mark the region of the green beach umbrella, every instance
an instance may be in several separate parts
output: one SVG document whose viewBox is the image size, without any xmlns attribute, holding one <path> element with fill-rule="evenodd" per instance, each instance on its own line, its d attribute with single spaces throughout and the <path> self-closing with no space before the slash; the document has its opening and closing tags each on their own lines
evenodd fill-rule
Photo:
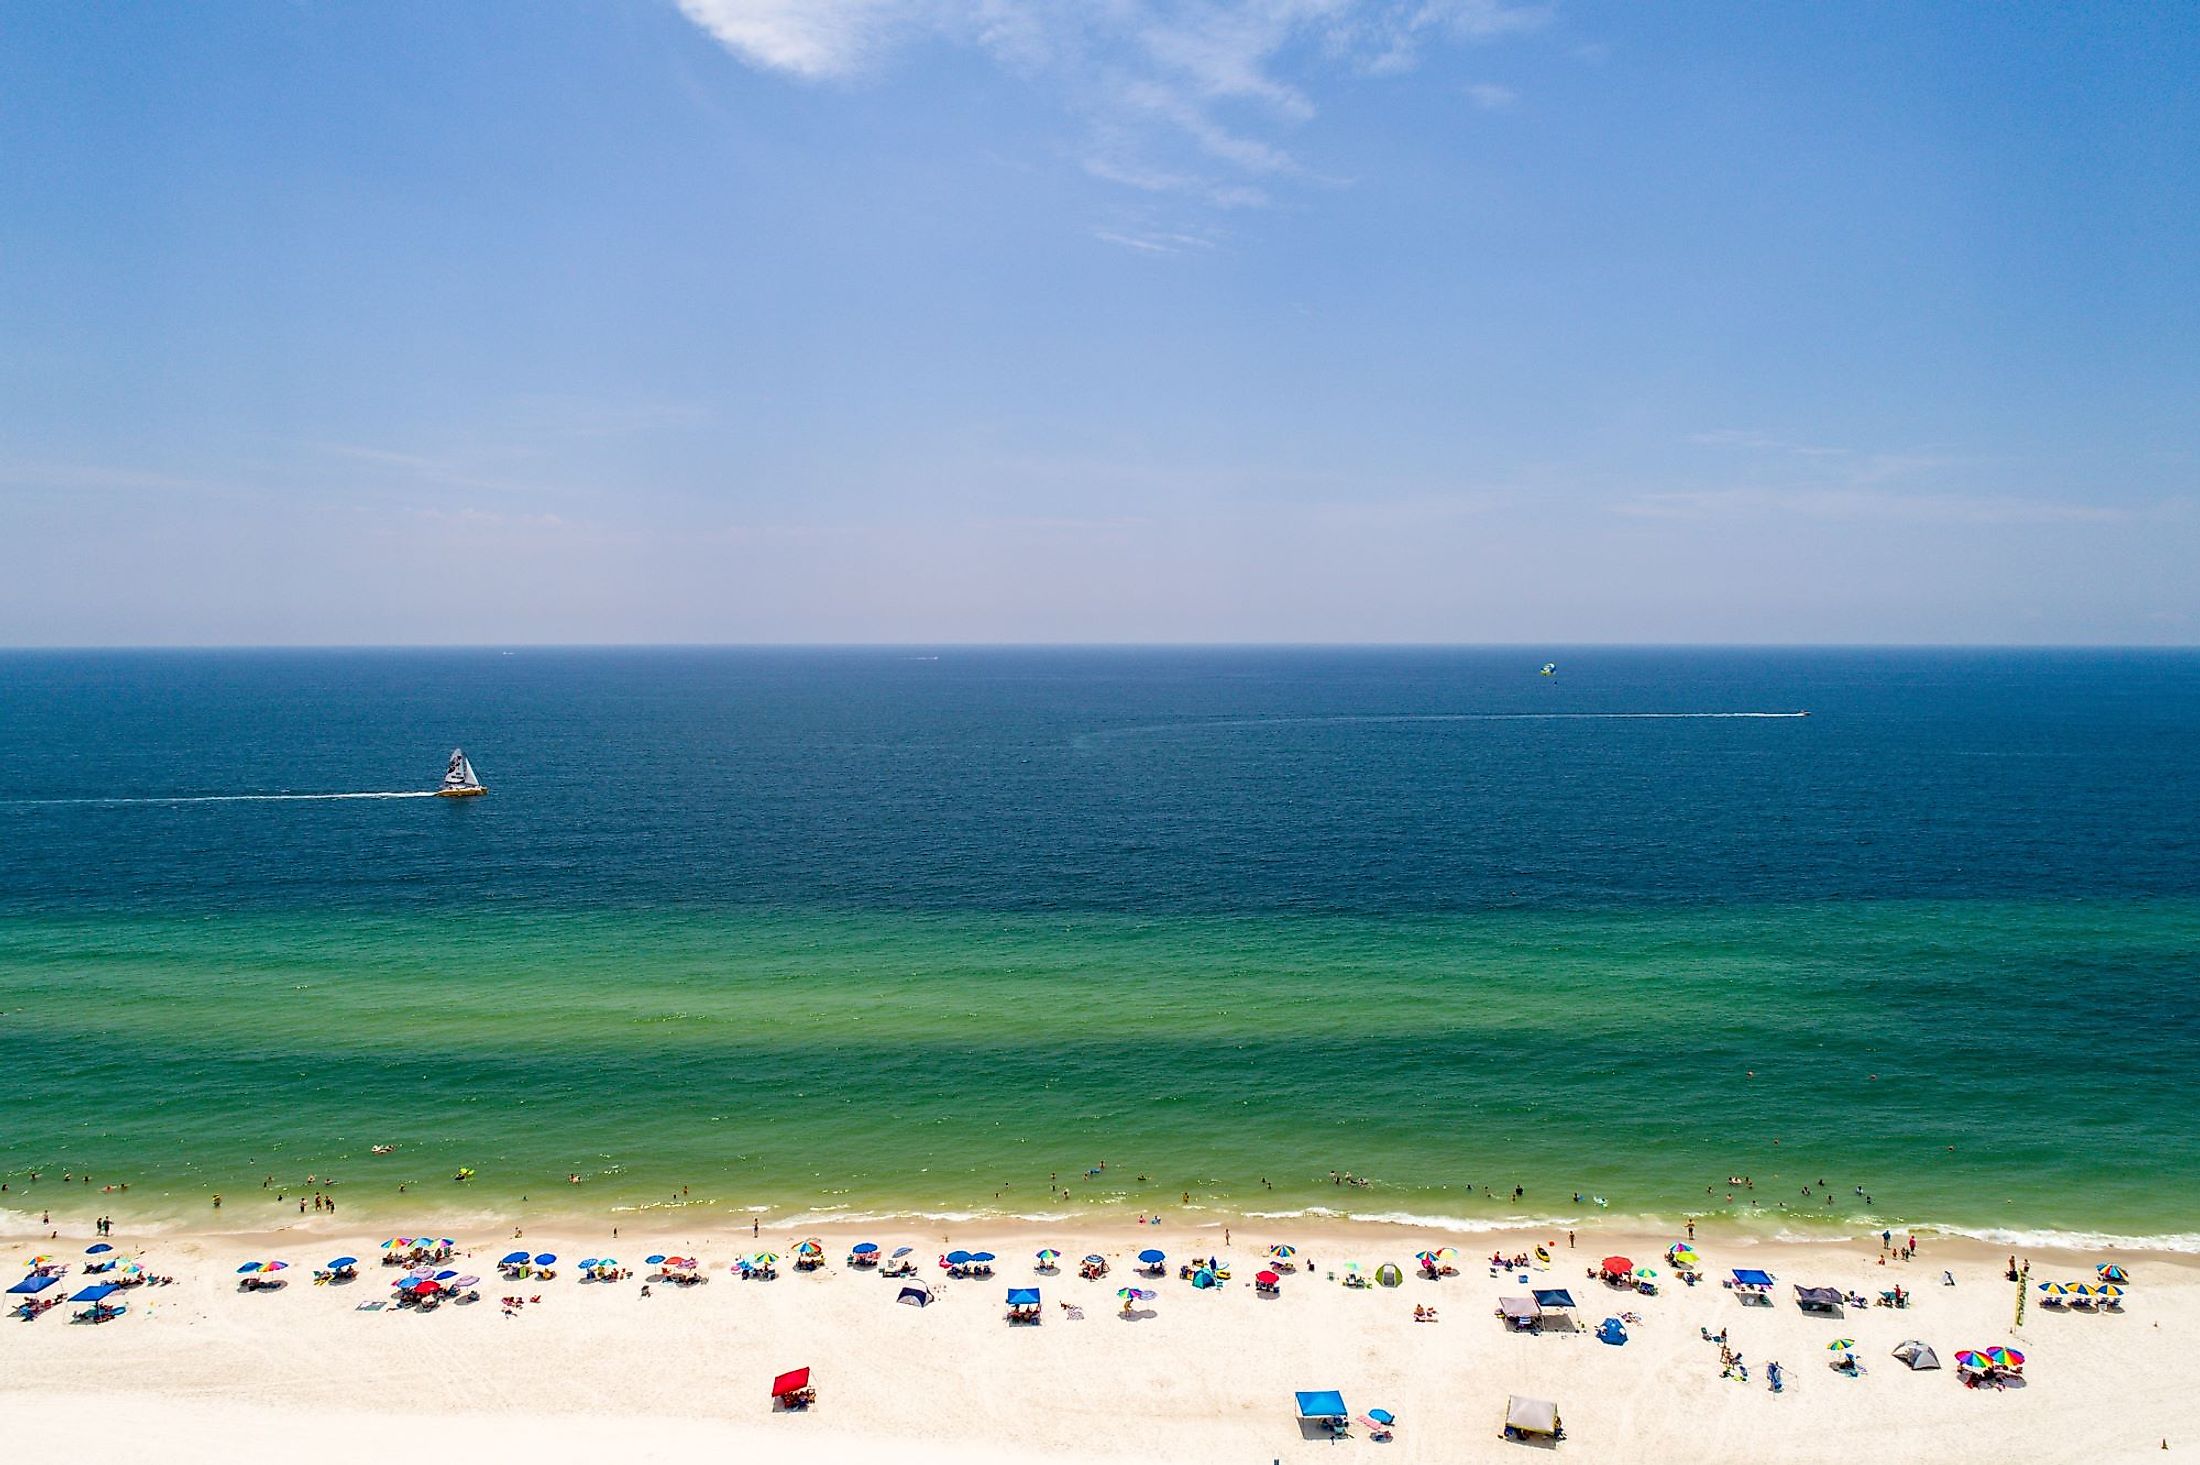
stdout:
<svg viewBox="0 0 2200 1465">
<path fill-rule="evenodd" d="M 1633 1275 L 1642 1278 L 1655 1278 L 1658 1274 L 1655 1269 L 1646 1266 L 1636 1268 Z"/>
<path fill-rule="evenodd" d="M 1829 1351 L 1845 1352 L 1851 1350 L 1855 1347 L 1855 1340 L 1850 1338 L 1840 1338 L 1831 1341 L 1826 1345 Z"/>
</svg>

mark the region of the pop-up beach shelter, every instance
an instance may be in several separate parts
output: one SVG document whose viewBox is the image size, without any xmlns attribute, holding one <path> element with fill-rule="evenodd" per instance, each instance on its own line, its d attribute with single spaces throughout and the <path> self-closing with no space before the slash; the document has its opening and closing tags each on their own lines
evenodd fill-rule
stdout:
<svg viewBox="0 0 2200 1465">
<path fill-rule="evenodd" d="M 1893 1356 L 1907 1364 L 1913 1371 L 1936 1370 L 1942 1367 L 1936 1351 L 1922 1341 L 1913 1339 L 1904 1341 L 1893 1350 Z"/>
<path fill-rule="evenodd" d="M 52 1275 L 34 1274 L 25 1278 L 7 1289 L 9 1294 L 35 1294 L 56 1284 L 58 1279 Z"/>
<path fill-rule="evenodd" d="M 1508 1325 L 1516 1329 L 1524 1330 L 1535 1324 L 1541 1317 L 1541 1307 L 1530 1297 L 1502 1297 L 1497 1301 L 1498 1312 Z"/>
<path fill-rule="evenodd" d="M 1740 1287 L 1764 1289 L 1774 1286 L 1777 1279 L 1766 1270 L 1753 1269 L 1735 1269 L 1731 1274 L 1735 1284 Z"/>
<path fill-rule="evenodd" d="M 1011 1306 L 1039 1306 L 1041 1302 L 1041 1295 L 1038 1288 L 1010 1288 L 1007 1293 L 1007 1304 Z"/>
<path fill-rule="evenodd" d="M 905 1286 L 900 1289 L 896 1302 L 908 1304 L 921 1308 L 927 1306 L 933 1299 L 931 1293 L 924 1288 Z"/>
<path fill-rule="evenodd" d="M 1556 1436 L 1560 1422 L 1556 1405 L 1552 1402 L 1520 1396 L 1509 1396 L 1505 1419 L 1505 1429 L 1508 1434 L 1525 1435 Z"/>
<path fill-rule="evenodd" d="M 1844 1310 L 1845 1298 L 1840 1289 L 1824 1287 L 1807 1287 L 1796 1283 L 1793 1289 L 1798 1307 L 1806 1311 L 1839 1314 Z"/>
<path fill-rule="evenodd" d="M 798 1401 L 810 1387 L 811 1369 L 806 1366 L 798 1369 L 783 1373 L 775 1378 L 771 1386 L 771 1395 L 774 1399 L 789 1403 Z"/>
<path fill-rule="evenodd" d="M 1547 1312 L 1554 1310 L 1569 1310 L 1575 1308 L 1576 1304 L 1569 1291 L 1562 1289 L 1536 1289 L 1530 1293 L 1539 1309 Z"/>
<path fill-rule="evenodd" d="M 1349 1414 L 1339 1390 L 1300 1391 L 1295 1394 L 1298 1416 L 1303 1419 L 1334 1421 L 1349 1420 Z"/>
</svg>

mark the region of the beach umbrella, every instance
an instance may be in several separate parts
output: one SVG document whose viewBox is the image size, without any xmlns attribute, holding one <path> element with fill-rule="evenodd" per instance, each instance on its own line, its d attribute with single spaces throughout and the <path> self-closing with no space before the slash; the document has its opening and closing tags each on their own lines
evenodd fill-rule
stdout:
<svg viewBox="0 0 2200 1465">
<path fill-rule="evenodd" d="M 1456 1260 L 1458 1252 L 1453 1248 L 1447 1246 L 1435 1248 L 1434 1254 L 1440 1262 L 1450 1262 Z"/>
<path fill-rule="evenodd" d="M 2097 1295 L 2097 1288 L 2090 1284 L 2073 1284 L 2069 1290 L 2076 1295 L 2089 1298 Z"/>
<path fill-rule="evenodd" d="M 479 1285 L 480 1278 L 472 1276 L 459 1276 L 450 1285 L 455 1289 L 469 1289 Z"/>
<path fill-rule="evenodd" d="M 1368 1412 L 1367 1418 L 1386 1428 L 1394 1427 L 1396 1421 L 1394 1414 L 1384 1409 L 1373 1409 Z"/>
<path fill-rule="evenodd" d="M 499 1259 L 499 1266 L 516 1266 L 525 1264 L 530 1261 L 530 1254 L 523 1251 L 514 1251 Z"/>
<path fill-rule="evenodd" d="M 1152 1299 L 1156 1294 L 1149 1290 L 1136 1287 L 1126 1287 L 1118 1289 L 1117 1295 L 1127 1301 L 1140 1301 Z"/>
<path fill-rule="evenodd" d="M 412 1276 L 408 1276 L 398 1281 L 392 1285 L 396 1290 L 413 1291 L 424 1285 L 426 1279 Z"/>
<path fill-rule="evenodd" d="M 1036 1260 L 1043 1264 L 1051 1264 L 1061 1255 L 1058 1251 L 1052 1248 L 1042 1248 L 1036 1254 Z"/>
<path fill-rule="evenodd" d="M 820 1242 L 814 1238 L 802 1240 L 795 1248 L 796 1254 L 800 1256 L 813 1256 L 822 1254 L 822 1248 Z"/>
<path fill-rule="evenodd" d="M 255 1261 L 242 1264 L 236 1268 L 236 1273 L 240 1275 L 255 1273 L 261 1269 L 261 1263 Z"/>
<path fill-rule="evenodd" d="M 605 1257 L 596 1261 L 595 1265 L 598 1270 L 610 1270 L 615 1269 L 620 1265 L 615 1258 Z"/>
<path fill-rule="evenodd" d="M 767 1252 L 759 1252 L 752 1255 L 750 1259 L 753 1265 L 763 1268 L 774 1267 L 779 1259 L 778 1254 Z"/>
<path fill-rule="evenodd" d="M 1083 1263 L 1089 1265 L 1104 1265 L 1104 1258 L 1096 1254 L 1089 1254 L 1083 1258 Z"/>
<path fill-rule="evenodd" d="M 2125 1283 L 2129 1281 L 2129 1276 L 2126 1270 L 2118 1264 L 2102 1263 L 2096 1266 L 2096 1274 L 2102 1281 L 2114 1283 Z"/>
<path fill-rule="evenodd" d="M 1621 1276 L 1629 1275 L 1634 1268 L 1630 1258 L 1615 1255 L 1604 1258 L 1600 1265 L 1602 1271 L 1608 1275 Z"/>
<path fill-rule="evenodd" d="M 1985 1349 L 1985 1358 L 1992 1366 L 2014 1370 L 2021 1370 L 2025 1361 L 2024 1355 L 2020 1351 L 2004 1346 Z"/>
<path fill-rule="evenodd" d="M 969 1263 L 972 1259 L 972 1255 L 967 1251 L 958 1249 L 947 1253 L 944 1258 L 945 1264 L 949 1266 L 960 1266 Z"/>
<path fill-rule="evenodd" d="M 379 1244 L 382 1249 L 392 1249 L 402 1247 L 409 1247 L 414 1243 L 408 1238 L 390 1238 Z"/>
<path fill-rule="evenodd" d="M 667 1260 L 663 1254 L 656 1254 L 645 1257 L 645 1265 L 661 1265 Z M 585 1262 L 581 1264 L 584 1268 L 595 1264 L 592 1262 Z"/>
<path fill-rule="evenodd" d="M 1677 1246 L 1669 1253 L 1671 1261 L 1676 1265 L 1683 1266 L 1694 1266 L 1700 1263 L 1699 1255 L 1689 1246 Z"/>
<path fill-rule="evenodd" d="M 809 1385 L 811 1370 L 808 1366 L 779 1375 L 774 1380 L 771 1387 L 771 1396 L 775 1398 L 800 1392 Z"/>
<path fill-rule="evenodd" d="M 545 1266 L 553 1265 L 557 1260 L 557 1255 L 548 1253 L 534 1255 L 533 1260 L 534 1265 Z"/>
<path fill-rule="evenodd" d="M 1161 1250 L 1149 1248 L 1140 1252 L 1137 1259 L 1149 1265 L 1159 1265 L 1165 1261 L 1165 1255 Z"/>
<path fill-rule="evenodd" d="M 114 1248 L 108 1243 L 98 1243 L 86 1249 L 86 1255 L 99 1255 L 111 1252 Z"/>
<path fill-rule="evenodd" d="M 421 1280 L 415 1289 L 416 1295 L 433 1295 L 444 1290 L 442 1284 L 432 1279 Z"/>
<path fill-rule="evenodd" d="M 892 1259 L 898 1259 L 910 1255 L 913 1251 L 913 1247 L 905 1245 L 897 1248 L 890 1255 Z"/>
<path fill-rule="evenodd" d="M 1640 1278 L 1650 1279 L 1655 1278 L 1658 1274 L 1655 1269 L 1646 1266 L 1635 1269 L 1633 1275 Z"/>
<path fill-rule="evenodd" d="M 1280 1260 L 1292 1258 L 1297 1254 L 1295 1247 L 1287 1244 L 1275 1244 L 1266 1249 L 1269 1256 Z"/>
<path fill-rule="evenodd" d="M 2110 1284 L 2101 1286 L 2096 1289 L 2097 1295 L 2108 1298 L 2120 1298 L 2123 1294 L 2123 1288 Z"/>
<path fill-rule="evenodd" d="M 1276 1272 L 1264 1270 L 1258 1273 L 1255 1279 L 1257 1283 L 1263 1286 L 1277 1286 L 1280 1282 L 1280 1277 Z"/>
<path fill-rule="evenodd" d="M 1434 1251 L 1424 1251 L 1416 1254 L 1415 1260 L 1425 1267 L 1433 1269 L 1436 1265 L 1438 1259 Z"/>
<path fill-rule="evenodd" d="M 1855 1347 L 1855 1340 L 1850 1338 L 1838 1338 L 1827 1343 L 1826 1347 L 1829 1351 L 1844 1352 L 1851 1350 Z"/>
<path fill-rule="evenodd" d="M 876 1243 L 869 1242 L 862 1242 L 855 1245 L 852 1249 L 852 1254 L 862 1256 L 875 1255 L 879 1249 Z"/>
<path fill-rule="evenodd" d="M 1958 1369 L 1971 1370 L 1982 1370 L 1989 1366 L 1987 1359 L 1979 1352 L 1972 1350 L 1962 1350 L 1954 1354 Z"/>
<path fill-rule="evenodd" d="M 997 1259 L 995 1254 L 988 1251 L 971 1253 L 970 1260 L 975 1263 L 991 1263 Z"/>
<path fill-rule="evenodd" d="M 447 1282 L 458 1276 L 455 1271 L 446 1269 L 434 1273 L 432 1279 L 438 1282 Z"/>
<path fill-rule="evenodd" d="M 344 1256 L 330 1259 L 326 1265 L 329 1270 L 335 1270 L 347 1267 L 357 1266 L 357 1258 L 349 1256 Z"/>
<path fill-rule="evenodd" d="M 2071 1290 L 2067 1285 L 2057 1282 L 2043 1282 L 2038 1285 L 2040 1291 L 2051 1296 L 2058 1296 L 2065 1295 Z"/>
</svg>

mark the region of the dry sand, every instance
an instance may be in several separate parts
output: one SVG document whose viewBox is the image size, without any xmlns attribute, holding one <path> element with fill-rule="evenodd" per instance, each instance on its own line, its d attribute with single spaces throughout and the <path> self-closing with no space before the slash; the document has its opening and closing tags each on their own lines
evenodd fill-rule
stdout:
<svg viewBox="0 0 2200 1465">
<path fill-rule="evenodd" d="M 1880 1265 L 1877 1242 L 1702 1242 L 1707 1283 L 1644 1297 L 1607 1291 L 1583 1270 L 1613 1250 L 1658 1267 L 1672 1238 L 1585 1232 L 1531 1283 L 1569 1287 L 1582 1303 L 1583 1332 L 1509 1335 L 1492 1314 L 1497 1298 L 1523 1290 L 1483 1260 L 1553 1240 L 1546 1232 L 1452 1235 L 1396 1228 L 1246 1223 L 1224 1247 L 1219 1226 L 911 1226 L 825 1231 L 825 1270 L 742 1283 L 726 1264 L 756 1246 L 790 1250 L 782 1228 L 755 1242 L 717 1217 L 697 1230 L 572 1225 L 523 1239 L 568 1263 L 552 1282 L 499 1283 L 492 1264 L 514 1241 L 464 1232 L 461 1270 L 483 1275 L 483 1302 L 430 1312 L 357 1309 L 392 1295 L 376 1237 L 330 1221 L 262 1235 L 200 1233 L 115 1242 L 179 1285 L 132 1292 L 126 1317 L 97 1327 L 70 1323 L 66 1305 L 31 1323 L 0 1319 L 0 1400 L 11 1459 L 125 1450 L 171 1461 L 642 1460 L 1155 1461 L 1526 1460 L 1539 1453 L 1497 1438 L 1508 1393 L 1555 1399 L 1568 1425 L 1560 1455 L 1595 1461 L 2007 1462 L 2193 1459 L 2200 1418 L 2200 1257 L 2119 1252 L 2134 1276 L 2122 1314 L 2059 1314 L 2031 1305 L 2019 1330 L 2002 1250 L 1925 1236 L 1916 1262 Z M 635 1269 L 655 1251 L 699 1255 L 713 1280 L 695 1289 L 579 1284 L 569 1263 L 609 1249 Z M 1309 1436 L 1291 1416 L 1294 1390 L 1338 1388 L 1356 1413 L 1387 1407 L 1402 1421 L 1395 1442 Z M 1459 1248 L 1461 1276 L 1360 1291 L 1328 1280 L 1348 1260 L 1401 1263 L 1431 1243 Z M 924 1310 L 893 1303 L 898 1284 L 844 1265 L 849 1244 L 912 1245 L 940 1300 Z M 1838 1320 L 1800 1315 L 1786 1293 L 1792 1281 L 1877 1293 L 1899 1280 L 1917 1294 L 1912 1309 L 1864 1308 Z M 2008 1343 L 2029 1356 L 2022 1388 L 1963 1389 L 1952 1366 L 1957 1349 Z M 1125 1320 L 1114 1295 L 1135 1252 L 1151 1244 L 1172 1254 L 1156 1299 Z M 1116 1270 L 1104 1283 L 1033 1273 L 1038 1246 L 1110 1255 Z M 774 1413 L 766 1389 L 775 1372 L 812 1365 L 820 1402 L 802 1414 Z M 1717 1281 L 1732 1266 L 1763 1266 L 1783 1281 L 1774 1307 L 1745 1307 Z M 1303 1266 L 1269 1299 L 1247 1285 L 1268 1242 L 1298 1245 Z M 994 1280 L 945 1281 L 933 1259 L 951 1245 L 1001 1253 Z M 1201 1293 L 1175 1277 L 1177 1258 L 1213 1251 L 1235 1260 L 1231 1285 Z M 234 1266 L 268 1254 L 297 1263 L 281 1292 L 238 1294 Z M 2034 1280 L 2088 1280 L 2102 1253 L 2031 1253 Z M 91 1236 L 0 1242 L 0 1259 L 17 1263 L 42 1250 L 79 1263 Z M 1047 1301 L 1039 1328 L 1004 1323 L 1005 1287 L 1037 1284 Z M 357 1284 L 314 1286 L 310 1268 L 343 1251 L 366 1259 Z M 1910 1336 L 1934 1344 L 1948 1368 L 1912 1374 L 1889 1351 Z M 1722 1329 L 1751 1367 L 1747 1384 L 1720 1378 L 1718 1349 L 1699 1334 Z M 1853 1380 L 1828 1370 L 1827 1340 L 1853 1336 L 1867 1372 Z M 1586 1329 L 1623 1309 L 1641 1314 L 1625 1347 L 1601 1345 Z M 542 1298 L 507 1317 L 495 1299 L 513 1291 Z M 1768 1392 L 1764 1364 L 1786 1365 L 1786 1392 Z M 1415 1324 L 1415 1303 L 1437 1306 L 1440 1322 Z"/>
</svg>

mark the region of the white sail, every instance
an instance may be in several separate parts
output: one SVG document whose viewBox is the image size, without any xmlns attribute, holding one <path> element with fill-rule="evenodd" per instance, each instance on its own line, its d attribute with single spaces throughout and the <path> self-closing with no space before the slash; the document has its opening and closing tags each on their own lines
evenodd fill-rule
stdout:
<svg viewBox="0 0 2200 1465">
<path fill-rule="evenodd" d="M 463 789 L 480 787 L 480 783 L 462 750 L 454 748 L 443 782 L 444 789 Z"/>
</svg>

